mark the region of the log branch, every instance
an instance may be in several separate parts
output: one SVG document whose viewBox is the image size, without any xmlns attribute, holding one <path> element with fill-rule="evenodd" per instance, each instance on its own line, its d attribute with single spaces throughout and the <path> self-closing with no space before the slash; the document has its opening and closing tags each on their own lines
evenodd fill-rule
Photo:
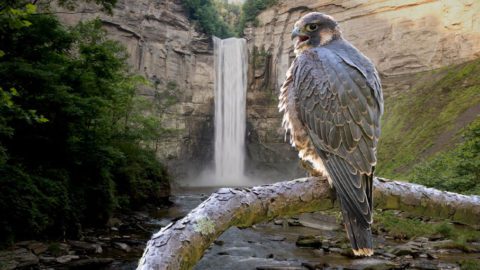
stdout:
<svg viewBox="0 0 480 270">
<path fill-rule="evenodd" d="M 333 208 L 333 196 L 327 180 L 323 178 L 303 178 L 291 181 L 249 188 L 222 188 L 213 194 L 185 217 L 163 228 L 150 239 L 139 263 L 137 270 L 163 270 L 192 269 L 201 258 L 204 252 L 224 231 L 233 226 L 242 228 L 251 226 L 257 223 L 269 221 L 277 217 L 283 217 Z M 389 209 L 401 209 L 424 215 L 443 216 L 456 221 L 472 225 L 480 224 L 480 196 L 466 196 L 448 192 L 444 192 L 418 185 L 382 179 L 374 179 L 375 188 L 374 195 L 377 207 Z"/>
</svg>

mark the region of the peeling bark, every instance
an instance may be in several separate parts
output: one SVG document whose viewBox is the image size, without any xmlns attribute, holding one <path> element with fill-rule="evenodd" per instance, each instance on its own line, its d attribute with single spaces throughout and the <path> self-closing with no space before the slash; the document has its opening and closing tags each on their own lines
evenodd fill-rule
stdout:
<svg viewBox="0 0 480 270">
<path fill-rule="evenodd" d="M 224 231 L 233 226 L 244 228 L 262 222 L 269 221 L 277 217 L 283 217 L 333 208 L 332 193 L 326 178 L 303 178 L 291 181 L 249 188 L 221 188 L 183 218 L 163 228 L 150 239 L 139 263 L 137 270 L 163 270 L 192 269 L 201 258 L 204 252 Z M 374 197 L 377 207 L 391 209 L 401 209 L 425 215 L 444 216 L 453 220 L 472 225 L 480 224 L 480 196 L 468 196 L 447 192 L 440 191 L 419 185 L 381 179 L 374 179 Z"/>
</svg>

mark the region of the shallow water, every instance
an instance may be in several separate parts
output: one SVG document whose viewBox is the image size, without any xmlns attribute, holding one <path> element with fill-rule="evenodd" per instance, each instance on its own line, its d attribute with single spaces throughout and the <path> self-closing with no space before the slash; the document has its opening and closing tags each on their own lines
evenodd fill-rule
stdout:
<svg viewBox="0 0 480 270">
<path fill-rule="evenodd" d="M 312 224 L 322 229 L 315 229 L 307 227 L 286 225 L 286 220 L 283 225 L 276 225 L 272 222 L 263 224 L 259 224 L 247 229 L 230 228 L 210 247 L 194 269 L 199 270 L 214 269 L 218 270 L 227 269 L 283 269 L 307 269 L 301 264 L 318 265 L 324 265 L 320 269 L 460 269 L 457 262 L 466 259 L 480 260 L 480 253 L 459 253 L 447 251 L 446 253 L 430 252 L 435 254 L 436 259 L 400 257 L 389 258 L 385 254 L 387 249 L 406 243 L 395 241 L 381 235 L 375 235 L 376 255 L 370 258 L 353 259 L 340 254 L 342 244 L 345 240 L 345 233 L 333 214 L 317 213 L 315 214 L 305 214 L 298 217 L 302 221 Z M 156 210 L 150 214 L 152 218 L 148 226 L 152 228 L 166 226 L 170 221 L 183 217 L 218 188 L 188 188 L 177 192 L 171 199 L 175 203 L 170 208 Z M 329 250 L 297 247 L 295 243 L 299 236 L 315 235 L 334 243 L 333 249 Z M 114 263 L 109 269 L 135 269 L 138 257 L 129 257 Z"/>
</svg>

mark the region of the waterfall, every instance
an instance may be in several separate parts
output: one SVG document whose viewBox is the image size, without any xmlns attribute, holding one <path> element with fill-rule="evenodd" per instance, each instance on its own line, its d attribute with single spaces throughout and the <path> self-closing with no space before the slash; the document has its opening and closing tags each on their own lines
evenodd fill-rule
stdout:
<svg viewBox="0 0 480 270">
<path fill-rule="evenodd" d="M 246 106 L 247 70 L 247 58 L 246 39 L 230 38 L 222 40 L 213 36 L 214 45 L 215 73 L 215 126 L 214 163 L 215 169 L 213 185 L 224 185 L 228 186 L 241 185 L 245 185 L 244 169 L 245 155 Z"/>
</svg>

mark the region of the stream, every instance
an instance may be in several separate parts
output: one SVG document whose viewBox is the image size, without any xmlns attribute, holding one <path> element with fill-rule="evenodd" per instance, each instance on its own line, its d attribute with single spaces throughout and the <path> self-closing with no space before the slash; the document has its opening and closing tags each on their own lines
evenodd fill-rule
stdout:
<svg viewBox="0 0 480 270">
<path fill-rule="evenodd" d="M 479 269 L 461 267 L 461 261 L 480 262 L 480 243 L 471 243 L 471 249 L 467 252 L 448 246 L 450 240 L 419 237 L 409 241 L 398 241 L 384 233 L 374 234 L 376 246 L 375 255 L 369 258 L 352 258 L 344 230 L 338 220 L 338 215 L 335 211 L 304 214 L 290 219 L 281 219 L 266 223 L 259 224 L 247 229 L 230 228 L 218 239 L 214 242 L 194 269 L 199 270 L 223 269 L 256 270 L 354 269 Z M 209 196 L 216 189 L 202 188 L 183 188 L 171 197 L 172 207 L 153 210 L 149 213 L 139 212 L 112 220 L 109 228 L 104 230 L 86 231 L 81 241 L 67 241 L 60 243 L 42 243 L 34 241 L 26 241 L 18 243 L 12 249 L 0 252 L 0 270 L 15 269 L 106 269 L 133 270 L 142 254 L 145 244 L 152 234 L 171 222 L 184 216 Z"/>
<path fill-rule="evenodd" d="M 272 222 L 259 224 L 247 229 L 230 228 L 210 247 L 194 269 L 198 270 L 217 269 L 257 269 L 262 270 L 329 269 L 460 269 L 459 262 L 463 260 L 480 260 L 480 252 L 465 253 L 459 250 L 436 248 L 443 240 L 430 241 L 426 238 L 420 237 L 411 241 L 397 241 L 386 235 L 375 235 L 376 251 L 375 255 L 369 258 L 352 258 L 349 253 L 349 248 L 345 233 L 337 218 L 336 212 L 321 212 L 317 213 L 307 213 L 291 219 L 280 219 Z M 173 206 L 151 214 L 157 221 L 159 225 L 167 225 L 170 220 L 182 217 L 208 197 L 216 189 L 202 188 L 183 189 L 172 197 Z"/>
</svg>

